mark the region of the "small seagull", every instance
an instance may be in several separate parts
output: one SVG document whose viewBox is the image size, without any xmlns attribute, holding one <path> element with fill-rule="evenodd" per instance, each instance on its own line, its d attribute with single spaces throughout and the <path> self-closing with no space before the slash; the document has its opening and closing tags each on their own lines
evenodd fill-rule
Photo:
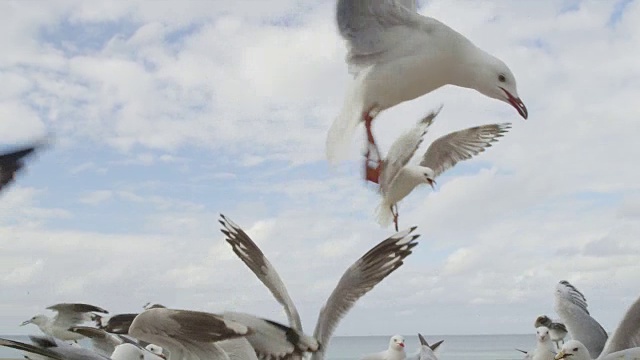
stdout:
<svg viewBox="0 0 640 360">
<path fill-rule="evenodd" d="M 488 97 L 511 104 L 524 119 L 528 119 L 528 111 L 518 94 L 515 76 L 504 62 L 472 43 L 469 39 L 438 20 L 417 13 L 417 0 L 337 0 L 336 21 L 340 35 L 346 42 L 348 52 L 346 60 L 350 73 L 356 77 L 345 98 L 342 110 L 329 129 L 326 142 L 326 153 L 329 161 L 334 164 L 343 156 L 358 124 L 364 121 L 368 143 L 365 165 L 367 169 L 375 170 L 377 166 L 368 164 L 372 156 L 381 159 L 371 128 L 373 119 L 384 110 L 427 94 L 445 85 L 451 85 L 473 89 Z"/>
<path fill-rule="evenodd" d="M 553 360 L 556 354 L 554 350 L 554 346 L 550 338 L 549 330 L 546 326 L 541 326 L 536 329 L 536 335 L 537 345 L 534 351 L 532 359 L 535 360 Z"/>
<path fill-rule="evenodd" d="M 399 335 L 395 335 L 390 338 L 389 342 L 388 349 L 381 352 L 371 354 L 363 356 L 360 360 L 405 360 L 406 356 L 405 349 L 405 340 L 403 336 Z"/>
<path fill-rule="evenodd" d="M 437 110 L 432 112 L 425 117 L 411 130 L 400 136 L 392 145 L 385 159 L 382 163 L 382 170 L 379 177 L 379 191 L 382 197 L 381 203 L 376 210 L 377 221 L 382 226 L 387 226 L 393 222 L 397 232 L 398 226 L 398 214 L 397 203 L 406 197 L 419 185 L 424 183 L 428 184 L 433 188 L 435 184 L 435 178 L 454 166 L 460 161 L 467 160 L 484 151 L 506 133 L 511 127 L 511 123 L 495 124 L 477 126 L 454 132 L 440 137 L 431 144 L 423 156 L 419 165 L 412 165 L 408 164 L 422 142 L 425 134 L 442 108 L 442 106 Z"/>
<path fill-rule="evenodd" d="M 567 329 L 563 323 L 558 320 L 553 321 L 552 319 L 545 315 L 540 315 L 536 320 L 534 324 L 535 327 L 544 326 L 549 329 L 549 334 L 551 339 L 555 344 L 556 348 L 559 349 L 561 345 L 560 342 L 564 343 L 564 339 L 568 333 Z"/>
</svg>

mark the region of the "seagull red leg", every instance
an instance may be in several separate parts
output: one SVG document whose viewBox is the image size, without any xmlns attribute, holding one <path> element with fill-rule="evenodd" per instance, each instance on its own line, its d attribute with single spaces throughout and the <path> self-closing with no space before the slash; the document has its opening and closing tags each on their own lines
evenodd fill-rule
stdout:
<svg viewBox="0 0 640 360">
<path fill-rule="evenodd" d="M 365 154 L 366 159 L 365 162 L 365 180 L 378 184 L 382 164 L 380 152 L 375 141 L 371 128 L 373 118 L 370 114 L 371 110 L 363 113 L 363 119 L 365 123 L 368 144 L 367 145 L 367 150 Z"/>
<path fill-rule="evenodd" d="M 398 213 L 397 204 L 393 205 L 391 205 L 391 209 L 393 216 L 394 223 L 396 232 L 399 231 L 398 228 Z"/>
</svg>

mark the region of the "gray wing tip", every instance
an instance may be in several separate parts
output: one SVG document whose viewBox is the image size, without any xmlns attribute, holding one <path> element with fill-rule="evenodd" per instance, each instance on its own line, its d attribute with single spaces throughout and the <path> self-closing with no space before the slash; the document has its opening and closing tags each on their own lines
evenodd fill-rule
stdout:
<svg viewBox="0 0 640 360">
<path fill-rule="evenodd" d="M 444 338 L 443 340 L 438 341 L 431 345 L 430 344 L 430 348 L 433 350 L 431 351 L 436 351 L 436 349 L 444 342 Z"/>
<path fill-rule="evenodd" d="M 419 333 L 418 332 L 418 337 L 421 345 L 424 345 L 429 346 L 429 345 L 425 338 Z"/>
</svg>

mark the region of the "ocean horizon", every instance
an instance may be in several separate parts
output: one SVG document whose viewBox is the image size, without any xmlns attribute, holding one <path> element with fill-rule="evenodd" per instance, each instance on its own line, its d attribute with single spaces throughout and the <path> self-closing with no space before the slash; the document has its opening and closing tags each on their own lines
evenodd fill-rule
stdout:
<svg viewBox="0 0 640 360">
<path fill-rule="evenodd" d="M 520 360 L 525 356 L 515 349 L 531 350 L 536 346 L 535 335 L 532 331 L 532 334 L 488 335 L 429 335 L 423 334 L 430 344 L 440 340 L 445 340 L 437 351 L 437 355 L 440 360 Z M 359 360 L 365 355 L 386 350 L 390 336 L 336 336 L 332 338 L 327 352 L 326 359 L 331 360 Z M 419 348 L 417 334 L 413 335 L 405 335 L 407 356 L 413 353 Z M 10 348 L 0 347 L 0 359 L 19 359 L 23 357 L 21 352 Z M 2 337 L 24 342 L 30 342 L 28 336 L 20 335 L 3 335 Z M 81 345 L 89 347 L 88 343 L 81 340 Z"/>
</svg>

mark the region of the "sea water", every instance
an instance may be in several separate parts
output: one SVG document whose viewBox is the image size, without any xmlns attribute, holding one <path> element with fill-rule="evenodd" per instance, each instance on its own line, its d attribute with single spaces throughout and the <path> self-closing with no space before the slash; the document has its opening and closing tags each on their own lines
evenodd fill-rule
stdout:
<svg viewBox="0 0 640 360">
<path fill-rule="evenodd" d="M 427 342 L 432 343 L 441 340 L 445 340 L 437 352 L 439 360 L 521 360 L 524 355 L 514 349 L 532 350 L 535 346 L 535 333 L 526 335 L 440 335 L 425 335 Z M 391 336 L 337 336 L 332 339 L 326 356 L 326 360 L 358 360 L 364 355 L 385 350 Z M 22 353 L 16 350 L 0 347 L 0 359 L 22 359 Z M 405 335 L 407 355 L 417 351 L 418 341 L 417 335 Z M 2 336 L 2 337 L 29 343 L 29 338 L 25 336 Z M 90 346 L 87 342 L 81 340 L 81 345 Z"/>
</svg>

